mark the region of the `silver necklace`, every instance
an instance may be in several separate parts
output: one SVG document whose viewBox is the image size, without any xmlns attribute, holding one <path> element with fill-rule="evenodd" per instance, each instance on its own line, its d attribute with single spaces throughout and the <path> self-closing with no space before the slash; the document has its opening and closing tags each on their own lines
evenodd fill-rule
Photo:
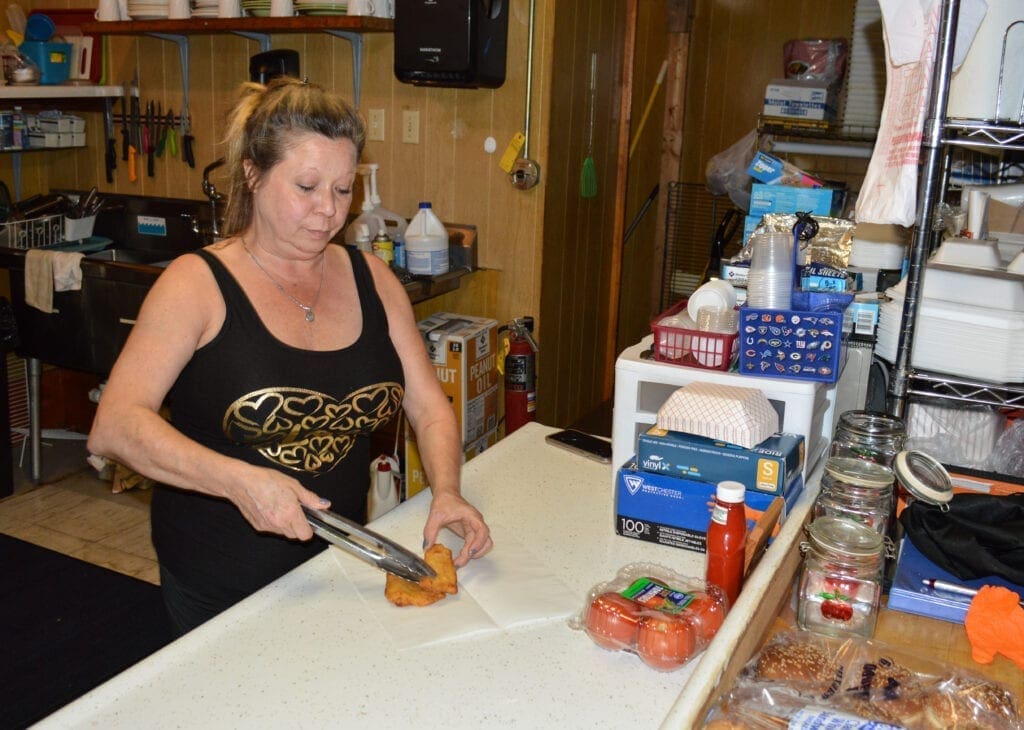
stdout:
<svg viewBox="0 0 1024 730">
<path fill-rule="evenodd" d="M 243 248 L 256 265 L 278 289 L 282 293 L 301 309 L 305 314 L 305 320 L 310 323 L 315 322 L 315 316 L 314 309 L 319 299 L 322 289 L 325 276 L 326 260 L 326 250 L 322 255 L 322 263 L 320 275 L 320 279 L 317 291 L 311 304 L 307 305 L 294 296 L 289 292 L 264 267 L 250 249 L 243 239 Z"/>
</svg>

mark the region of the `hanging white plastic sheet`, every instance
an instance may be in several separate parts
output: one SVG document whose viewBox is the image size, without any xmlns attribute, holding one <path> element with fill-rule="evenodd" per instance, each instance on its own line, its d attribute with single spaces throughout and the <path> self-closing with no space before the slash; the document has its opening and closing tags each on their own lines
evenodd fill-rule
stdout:
<svg viewBox="0 0 1024 730">
<path fill-rule="evenodd" d="M 856 207 L 857 222 L 913 226 L 916 220 L 918 169 L 922 137 L 930 96 L 942 2 L 938 0 L 880 0 L 885 44 L 887 73 L 885 97 L 877 139 Z M 985 0 L 962 0 L 953 62 L 955 69 L 963 61 L 987 9 Z"/>
</svg>

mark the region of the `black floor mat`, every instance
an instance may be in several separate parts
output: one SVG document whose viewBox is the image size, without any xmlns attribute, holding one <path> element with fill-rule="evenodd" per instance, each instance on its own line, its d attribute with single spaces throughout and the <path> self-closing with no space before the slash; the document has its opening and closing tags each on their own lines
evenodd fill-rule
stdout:
<svg viewBox="0 0 1024 730">
<path fill-rule="evenodd" d="M 0 534 L 0 692 L 0 728 L 22 728 L 50 714 L 170 642 L 172 636 L 158 586 L 118 573 Z"/>
</svg>

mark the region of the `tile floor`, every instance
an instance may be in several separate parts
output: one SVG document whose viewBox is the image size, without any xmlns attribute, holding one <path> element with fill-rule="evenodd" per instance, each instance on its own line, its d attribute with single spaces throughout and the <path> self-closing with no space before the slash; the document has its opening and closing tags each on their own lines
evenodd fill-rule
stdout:
<svg viewBox="0 0 1024 730">
<path fill-rule="evenodd" d="M 97 478 L 95 470 L 85 462 L 86 453 L 83 442 L 55 441 L 44 447 L 41 485 L 35 485 L 29 480 L 28 455 L 22 468 L 18 466 L 20 448 L 14 451 L 15 493 L 0 500 L 0 532 L 155 584 L 159 583 L 157 561 L 149 536 L 149 491 L 139 489 L 113 494 L 110 483 Z"/>
</svg>

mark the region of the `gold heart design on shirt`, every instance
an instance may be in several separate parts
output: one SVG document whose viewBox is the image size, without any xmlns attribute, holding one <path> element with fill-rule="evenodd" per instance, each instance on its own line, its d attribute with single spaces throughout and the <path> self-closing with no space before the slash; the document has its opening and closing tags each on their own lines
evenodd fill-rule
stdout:
<svg viewBox="0 0 1024 730">
<path fill-rule="evenodd" d="M 226 411 L 222 424 L 224 434 L 233 441 L 254 447 L 269 460 L 293 470 L 314 473 L 328 472 L 345 458 L 359 434 L 373 430 L 392 418 L 401 406 L 404 390 L 400 383 L 386 382 L 359 388 L 340 402 L 327 394 L 300 388 L 267 388 L 252 392 L 236 400 Z"/>
</svg>

